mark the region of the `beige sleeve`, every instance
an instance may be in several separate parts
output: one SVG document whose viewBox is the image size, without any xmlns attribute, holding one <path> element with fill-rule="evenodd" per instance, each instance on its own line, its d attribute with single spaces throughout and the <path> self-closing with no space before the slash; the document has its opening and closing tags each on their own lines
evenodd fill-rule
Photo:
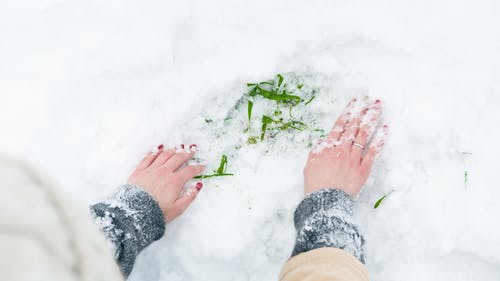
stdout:
<svg viewBox="0 0 500 281">
<path fill-rule="evenodd" d="M 369 274 L 367 269 L 362 263 L 349 253 L 337 248 L 325 247 L 305 252 L 291 258 L 284 266 L 281 272 L 279 280 L 283 281 L 365 281 L 369 280 Z"/>
</svg>

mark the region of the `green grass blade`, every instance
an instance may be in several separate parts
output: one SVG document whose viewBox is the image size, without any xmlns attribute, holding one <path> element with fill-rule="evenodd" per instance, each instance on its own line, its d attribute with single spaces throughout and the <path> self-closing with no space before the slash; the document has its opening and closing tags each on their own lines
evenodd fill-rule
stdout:
<svg viewBox="0 0 500 281">
<path fill-rule="evenodd" d="M 278 82 L 277 88 L 279 88 L 281 86 L 284 79 L 282 75 L 281 74 L 277 74 Z"/>
<path fill-rule="evenodd" d="M 304 103 L 304 105 L 308 105 L 311 101 L 312 102 L 313 99 L 314 101 L 315 96 L 312 96 L 308 101 Z"/>
<path fill-rule="evenodd" d="M 217 174 L 221 174 L 225 173 L 227 166 L 227 157 L 226 155 L 222 155 L 220 162 L 220 164 L 216 171 Z"/>
<path fill-rule="evenodd" d="M 257 94 L 262 96 L 263 98 L 280 102 L 287 102 L 291 103 L 295 105 L 301 102 L 303 100 L 298 96 L 285 93 L 281 94 L 277 94 L 276 92 L 270 91 L 263 89 L 259 89 L 261 90 L 257 92 Z"/>
<path fill-rule="evenodd" d="M 229 173 L 216 174 L 218 173 L 214 174 L 204 175 L 195 176 L 194 179 L 203 179 L 215 177 L 231 176 L 235 176 L 233 175 L 235 174 Z"/>
<path fill-rule="evenodd" d="M 257 94 L 258 86 L 254 86 L 252 89 L 251 91 L 250 89 L 249 96 L 250 96 L 252 97 L 256 95 Z"/>
<path fill-rule="evenodd" d="M 374 205 L 374 209 L 378 208 L 381 203 L 393 192 L 395 191 L 393 190 L 392 190 L 386 194 L 376 201 Z"/>
<path fill-rule="evenodd" d="M 261 141 L 263 141 L 268 125 L 272 123 L 273 121 L 273 119 L 268 116 L 264 115 L 262 117 L 261 137 Z"/>
<path fill-rule="evenodd" d="M 253 102 L 249 100 L 248 102 L 247 111 L 248 116 L 249 128 L 250 126 L 251 118 L 252 116 Z"/>
<path fill-rule="evenodd" d="M 372 207 L 375 209 L 377 209 L 382 202 L 387 196 L 388 195 L 385 195 L 383 196 L 375 202 L 374 206 Z"/>
</svg>

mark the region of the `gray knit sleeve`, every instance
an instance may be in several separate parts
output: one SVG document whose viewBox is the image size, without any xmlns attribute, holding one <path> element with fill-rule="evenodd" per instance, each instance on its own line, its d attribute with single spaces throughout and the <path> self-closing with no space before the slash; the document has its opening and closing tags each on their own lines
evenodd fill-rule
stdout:
<svg viewBox="0 0 500 281">
<path fill-rule="evenodd" d="M 339 189 L 323 189 L 310 194 L 300 203 L 295 212 L 294 217 L 294 221 L 297 232 L 297 237 L 295 246 L 292 253 L 292 257 L 304 252 L 323 247 L 333 247 L 342 249 L 350 253 L 363 263 L 365 263 L 364 243 L 364 239 L 355 225 L 352 218 L 353 201 L 347 193 Z"/>
<path fill-rule="evenodd" d="M 143 249 L 153 242 L 161 238 L 164 234 L 166 225 L 163 213 L 160 207 L 150 194 L 135 186 L 131 185 L 123 185 L 115 192 L 105 200 L 91 206 L 91 212 L 97 224 L 101 229 L 112 244 L 115 252 L 115 258 L 124 276 L 127 277 L 132 270 L 136 257 Z"/>
</svg>

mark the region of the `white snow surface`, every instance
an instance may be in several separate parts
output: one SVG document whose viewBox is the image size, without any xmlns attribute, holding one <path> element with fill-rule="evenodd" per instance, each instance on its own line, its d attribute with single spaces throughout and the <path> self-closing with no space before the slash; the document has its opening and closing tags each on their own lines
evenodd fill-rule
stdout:
<svg viewBox="0 0 500 281">
<path fill-rule="evenodd" d="M 236 126 L 219 138 L 202 123 L 206 114 L 214 114 L 222 118 L 245 90 L 245 83 L 270 79 L 277 73 L 301 73 L 322 88 L 322 96 L 310 104 L 324 129 L 328 129 L 349 99 L 365 94 L 382 99 L 384 108 L 383 119 L 390 126 L 391 134 L 356 205 L 355 214 L 367 240 L 367 265 L 373 280 L 500 280 L 500 189 L 498 185 L 500 122 L 500 2 L 492 0 L 447 1 L 443 0 L 397 1 L 384 0 L 238 1 L 130 1 L 3 0 L 0 6 L 0 150 L 35 163 L 56 178 L 67 192 L 81 201 L 81 209 L 104 196 L 126 180 L 133 167 L 149 149 L 163 143 L 167 146 L 196 143 L 210 170 L 217 166 L 220 155 L 242 138 L 242 130 Z M 288 258 L 294 242 L 293 211 L 302 196 L 302 170 L 308 150 L 300 141 L 291 143 L 284 137 L 274 142 L 242 147 L 230 160 L 228 171 L 236 173 L 234 177 L 207 180 L 196 201 L 182 217 L 167 226 L 166 236 L 141 254 L 130 280 L 276 280 L 282 265 Z M 393 190 L 379 207 L 373 210 L 375 200 Z"/>
</svg>

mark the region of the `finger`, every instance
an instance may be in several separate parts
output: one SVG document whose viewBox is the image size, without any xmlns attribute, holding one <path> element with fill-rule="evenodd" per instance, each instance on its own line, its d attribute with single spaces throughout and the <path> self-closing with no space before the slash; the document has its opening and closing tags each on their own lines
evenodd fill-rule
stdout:
<svg viewBox="0 0 500 281">
<path fill-rule="evenodd" d="M 361 167 L 364 172 L 369 173 L 373 164 L 374 160 L 378 153 L 382 150 L 384 146 L 389 133 L 389 130 L 387 125 L 385 124 L 376 132 L 370 145 L 365 156 L 364 157 L 361 162 Z"/>
<path fill-rule="evenodd" d="M 355 106 L 358 100 L 357 98 L 353 98 L 347 105 L 344 109 L 341 114 L 336 121 L 330 132 L 327 138 L 333 141 L 338 141 L 340 138 L 345 129 L 345 126 L 350 118 L 351 112 Z"/>
<path fill-rule="evenodd" d="M 157 151 L 155 152 L 149 152 L 141 161 L 137 167 L 137 169 L 144 169 L 150 166 L 153 162 L 163 150 L 164 147 L 163 144 L 162 144 L 157 147 Z"/>
<path fill-rule="evenodd" d="M 377 99 L 373 104 L 369 106 L 368 110 L 361 120 L 360 127 L 355 140 L 352 150 L 360 156 L 362 155 L 364 149 L 373 135 L 378 124 L 381 114 L 381 101 Z"/>
<path fill-rule="evenodd" d="M 353 109 L 352 114 L 350 121 L 346 124 L 345 131 L 341 138 L 342 145 L 348 146 L 350 149 L 358 133 L 362 119 L 367 112 L 368 108 L 367 98 L 366 98 L 359 102 L 359 106 Z"/>
<path fill-rule="evenodd" d="M 178 170 L 178 171 L 174 173 L 176 177 L 178 177 L 183 186 L 190 180 L 194 177 L 198 175 L 205 169 L 205 165 L 193 165 L 191 166 L 187 166 Z"/>
<path fill-rule="evenodd" d="M 180 211 L 181 213 L 185 211 L 194 200 L 203 187 L 203 183 L 202 182 L 198 182 L 193 186 L 189 187 L 185 193 L 179 198 L 178 198 L 174 204 L 175 206 L 176 204 L 176 209 Z"/>
<path fill-rule="evenodd" d="M 170 172 L 174 172 L 189 160 L 193 157 L 196 152 L 197 148 L 196 145 L 191 145 L 188 151 L 187 152 L 184 148 L 184 144 L 182 146 L 178 148 L 170 159 L 164 163 L 163 167 L 168 171 Z"/>
<path fill-rule="evenodd" d="M 175 149 L 171 148 L 161 152 L 157 157 L 153 163 L 150 165 L 153 167 L 159 167 L 161 166 L 172 157 L 175 153 Z"/>
</svg>

